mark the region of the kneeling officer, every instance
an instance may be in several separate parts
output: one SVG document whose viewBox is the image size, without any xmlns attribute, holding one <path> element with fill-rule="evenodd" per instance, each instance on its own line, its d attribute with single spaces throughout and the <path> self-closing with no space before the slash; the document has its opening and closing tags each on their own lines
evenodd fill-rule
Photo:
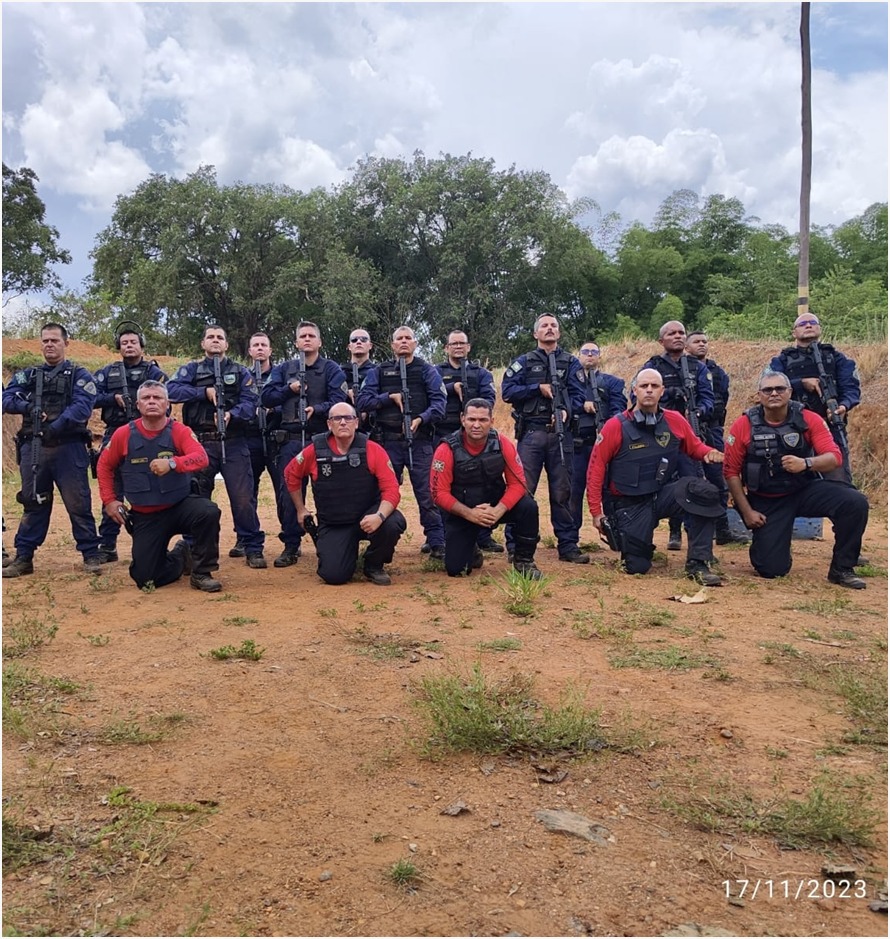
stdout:
<svg viewBox="0 0 890 939">
<path fill-rule="evenodd" d="M 143 383 L 137 391 L 136 407 L 142 417 L 116 430 L 100 457 L 97 470 L 100 493 L 107 516 L 119 524 L 124 524 L 128 512 L 115 491 L 115 470 L 119 467 L 125 497 L 132 505 L 132 559 L 130 575 L 140 589 L 150 583 L 158 588 L 174 582 L 184 574 L 190 574 L 191 587 L 206 592 L 218 592 L 222 586 L 210 573 L 218 569 L 220 510 L 210 499 L 192 493 L 191 474 L 208 467 L 208 454 L 188 427 L 167 417 L 168 395 L 164 384 L 151 380 Z M 181 533 L 191 535 L 193 546 L 180 539 L 171 552 L 167 550 L 171 537 Z"/>
<path fill-rule="evenodd" d="M 284 471 L 284 480 L 294 504 L 298 523 L 313 536 L 318 560 L 318 574 L 327 584 L 340 585 L 351 581 L 357 565 L 359 541 L 367 539 L 370 543 L 365 554 L 363 577 L 378 585 L 390 585 L 391 577 L 382 567 L 392 561 L 396 545 L 407 527 L 404 517 L 397 509 L 400 498 L 399 486 L 386 450 L 363 434 L 357 433 L 358 419 L 356 410 L 348 403 L 339 402 L 331 406 L 327 419 L 328 433 L 313 435 L 312 442 L 288 463 Z M 305 524 L 309 515 L 303 496 L 302 482 L 307 477 L 311 478 L 315 505 L 318 516 L 316 532 Z"/>
<path fill-rule="evenodd" d="M 707 566 L 712 554 L 716 518 L 722 514 L 718 488 L 703 479 L 688 477 L 673 481 L 681 451 L 693 459 L 710 463 L 721 463 L 724 455 L 697 439 L 685 417 L 677 411 L 662 410 L 658 405 L 664 391 L 663 377 L 656 369 L 643 368 L 631 383 L 636 399 L 634 407 L 608 420 L 596 442 L 588 471 L 587 493 L 594 524 L 601 533 L 605 533 L 607 517 L 603 510 L 604 495 L 609 506 L 608 521 L 617 544 L 610 546 L 619 551 L 628 574 L 643 574 L 650 569 L 654 550 L 652 535 L 659 520 L 666 517 L 681 519 L 686 512 L 689 516 L 689 537 L 686 576 L 707 586 L 720 586 L 723 580 Z"/>
</svg>

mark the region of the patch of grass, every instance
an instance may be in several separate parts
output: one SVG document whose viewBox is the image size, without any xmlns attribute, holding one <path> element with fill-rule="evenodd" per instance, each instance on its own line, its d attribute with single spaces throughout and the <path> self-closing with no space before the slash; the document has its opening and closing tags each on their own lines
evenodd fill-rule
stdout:
<svg viewBox="0 0 890 939">
<path fill-rule="evenodd" d="M 803 653 L 791 644 L 772 641 L 767 641 L 760 644 L 760 648 L 766 649 L 782 658 L 791 659 L 798 659 L 803 657 Z"/>
<path fill-rule="evenodd" d="M 153 580 L 150 580 L 145 583 L 139 588 L 143 593 L 150 594 L 154 593 L 157 589 Z"/>
<path fill-rule="evenodd" d="M 441 605 L 448 607 L 452 607 L 452 599 L 448 596 L 444 587 L 434 592 L 421 585 L 418 585 L 410 592 L 414 595 L 425 601 L 427 605 L 432 606 Z"/>
<path fill-rule="evenodd" d="M 53 617 L 43 617 L 29 613 L 20 617 L 17 623 L 9 627 L 4 627 L 4 637 L 9 639 L 9 643 L 3 642 L 2 653 L 4 658 L 15 658 L 23 656 L 41 647 L 52 640 L 58 632 L 59 624 Z"/>
<path fill-rule="evenodd" d="M 253 617 L 239 616 L 234 616 L 230 617 L 226 617 L 222 620 L 224 625 L 235 626 L 239 626 L 258 625 L 259 621 Z"/>
<path fill-rule="evenodd" d="M 353 605 L 357 612 L 361 613 L 372 612 L 378 612 L 386 609 L 387 605 L 386 601 L 381 601 L 372 605 L 367 605 L 359 600 L 353 601 Z"/>
<path fill-rule="evenodd" d="M 784 759 L 788 758 L 789 754 L 789 751 L 783 748 L 778 748 L 769 746 L 765 746 L 765 751 L 768 757 L 775 760 Z"/>
<path fill-rule="evenodd" d="M 844 597 L 839 597 L 835 598 L 821 598 L 807 601 L 791 605 L 784 608 L 787 609 L 817 615 L 837 615 L 848 610 L 851 605 L 851 599 Z"/>
<path fill-rule="evenodd" d="M 854 730 L 843 734 L 842 741 L 847 743 L 886 746 L 888 741 L 888 693 L 887 676 L 883 669 L 862 663 L 856 665 L 840 663 L 830 663 L 820 667 L 813 666 L 804 674 L 804 684 L 819 690 L 826 690 L 842 698 L 847 718 L 854 724 Z"/>
<path fill-rule="evenodd" d="M 335 619 L 338 615 L 338 611 L 334 608 L 322 608 L 317 610 L 317 614 L 322 618 L 327 619 Z"/>
<path fill-rule="evenodd" d="M 552 708 L 541 704 L 533 697 L 534 676 L 515 673 L 503 680 L 489 680 L 477 661 L 470 675 L 442 674 L 424 677 L 417 688 L 415 704 L 424 719 L 427 738 L 421 749 L 429 756 L 442 752 L 510 753 L 522 751 L 540 753 L 563 751 L 579 754 L 601 745 L 600 711 L 584 706 L 583 695 L 571 686 L 564 691 L 559 706 Z"/>
<path fill-rule="evenodd" d="M 209 655 L 213 658 L 219 660 L 239 659 L 243 660 L 256 661 L 260 660 L 266 650 L 264 647 L 257 647 L 255 641 L 251 639 L 244 639 L 239 647 L 228 645 L 209 650 Z"/>
<path fill-rule="evenodd" d="M 354 630 L 347 636 L 347 640 L 352 643 L 361 646 L 363 652 L 379 660 L 403 658 L 407 650 L 414 644 L 403 639 L 399 634 L 370 634 L 366 628 L 362 626 Z"/>
<path fill-rule="evenodd" d="M 406 858 L 402 858 L 395 862 L 387 871 L 387 876 L 389 880 L 402 890 L 415 890 L 421 879 L 421 874 L 419 868 L 410 860 Z"/>
<path fill-rule="evenodd" d="M 95 635 L 87 634 L 83 634 L 78 631 L 77 633 L 78 637 L 85 639 L 93 646 L 107 646 L 110 642 L 110 636 L 106 634 L 99 634 Z"/>
<path fill-rule="evenodd" d="M 503 583 L 499 584 L 499 589 L 508 597 L 504 608 L 507 612 L 520 617 L 529 617 L 534 611 L 534 604 L 545 592 L 552 579 L 546 575 L 535 581 L 528 575 L 511 568 L 504 573 Z"/>
<path fill-rule="evenodd" d="M 4 807 L 2 818 L 2 873 L 7 874 L 26 866 L 42 863 L 58 853 L 58 846 L 52 838 L 53 830 L 37 830 L 32 826 L 20 824 L 12 818 Z M 6 931 L 4 921 L 4 935 L 9 935 Z"/>
<path fill-rule="evenodd" d="M 162 728 L 146 729 L 137 721 L 133 719 L 116 721 L 99 732 L 98 739 L 104 743 L 114 745 L 145 745 L 161 741 L 167 734 Z"/>
<path fill-rule="evenodd" d="M 240 600 L 240 597 L 238 595 L 226 592 L 218 596 L 214 596 L 210 598 L 212 602 L 235 602 Z"/>
<path fill-rule="evenodd" d="M 699 829 L 719 832 L 738 831 L 775 837 L 783 848 L 803 848 L 832 843 L 867 846 L 872 843 L 872 834 L 878 816 L 871 806 L 871 790 L 875 784 L 873 780 L 846 777 L 826 772 L 817 777 L 804 797 L 799 799 L 782 794 L 768 800 L 759 800 L 729 780 L 715 780 L 705 795 L 694 790 L 679 800 L 666 800 L 666 806 Z"/>
<path fill-rule="evenodd" d="M 56 728 L 55 716 L 61 711 L 63 696 L 72 694 L 80 690 L 81 685 L 68 679 L 46 676 L 35 670 L 26 668 L 13 661 L 4 667 L 2 678 L 2 719 L 3 729 L 27 740 L 40 732 Z"/>
<path fill-rule="evenodd" d="M 862 577 L 886 577 L 888 573 L 887 569 L 869 563 L 869 564 L 859 566 L 854 568 L 856 574 Z"/>
<path fill-rule="evenodd" d="M 89 583 L 89 589 L 94 592 L 99 593 L 108 593 L 113 592 L 119 589 L 120 585 L 116 578 L 109 577 L 98 574 L 91 577 Z"/>
<path fill-rule="evenodd" d="M 705 667 L 719 667 L 719 663 L 713 657 L 685 651 L 675 646 L 668 646 L 664 648 L 649 649 L 638 647 L 617 652 L 609 656 L 610 665 L 615 668 L 629 668 L 675 670 L 686 670 Z"/>
<path fill-rule="evenodd" d="M 477 644 L 477 648 L 481 651 L 505 652 L 512 651 L 519 651 L 522 647 L 522 643 L 520 639 L 513 637 L 505 637 L 487 641 L 481 642 Z"/>
</svg>

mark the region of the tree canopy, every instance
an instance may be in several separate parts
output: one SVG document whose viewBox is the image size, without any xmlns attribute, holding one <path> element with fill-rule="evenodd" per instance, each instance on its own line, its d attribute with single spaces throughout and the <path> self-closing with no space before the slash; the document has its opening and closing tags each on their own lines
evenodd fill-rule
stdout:
<svg viewBox="0 0 890 939">
<path fill-rule="evenodd" d="M 4 294 L 19 294 L 62 286 L 58 276 L 52 269 L 52 265 L 72 263 L 69 252 L 58 247 L 59 230 L 45 222 L 45 204 L 37 194 L 36 185 L 39 180 L 34 171 L 26 167 L 14 171 L 3 162 L 2 217 L 2 287 Z"/>
</svg>

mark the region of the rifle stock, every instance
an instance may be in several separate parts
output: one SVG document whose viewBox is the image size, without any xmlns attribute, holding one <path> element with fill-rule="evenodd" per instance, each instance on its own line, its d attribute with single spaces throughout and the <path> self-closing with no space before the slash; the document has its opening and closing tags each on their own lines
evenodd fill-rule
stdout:
<svg viewBox="0 0 890 939">
<path fill-rule="evenodd" d="M 689 370 L 688 357 L 684 352 L 680 358 L 681 373 L 686 394 L 686 417 L 696 437 L 703 440 L 699 409 L 696 380 Z"/>
<path fill-rule="evenodd" d="M 42 454 L 43 434 L 42 418 L 43 414 L 42 406 L 44 373 L 43 367 L 39 366 L 36 371 L 32 418 L 33 437 L 31 443 L 31 467 L 32 471 L 31 502 L 40 505 L 47 497 L 41 497 L 38 491 L 38 476 Z"/>
<path fill-rule="evenodd" d="M 849 449 L 846 435 L 846 424 L 843 416 L 837 413 L 839 405 L 837 398 L 837 390 L 836 383 L 833 377 L 829 375 L 825 367 L 818 341 L 813 344 L 814 361 L 817 367 L 821 391 L 820 395 L 822 403 L 826 410 L 828 421 L 835 429 L 843 444 L 844 448 Z"/>
</svg>

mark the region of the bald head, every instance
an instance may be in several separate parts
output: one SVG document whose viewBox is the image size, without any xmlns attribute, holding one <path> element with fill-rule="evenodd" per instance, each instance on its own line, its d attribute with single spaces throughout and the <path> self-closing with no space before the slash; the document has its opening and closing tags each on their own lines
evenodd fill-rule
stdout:
<svg viewBox="0 0 890 939">
<path fill-rule="evenodd" d="M 664 391 L 664 385 L 662 376 L 658 370 L 651 368 L 645 368 L 640 370 L 630 383 L 635 399 L 634 410 L 649 414 L 657 413 L 658 405 Z"/>
</svg>

